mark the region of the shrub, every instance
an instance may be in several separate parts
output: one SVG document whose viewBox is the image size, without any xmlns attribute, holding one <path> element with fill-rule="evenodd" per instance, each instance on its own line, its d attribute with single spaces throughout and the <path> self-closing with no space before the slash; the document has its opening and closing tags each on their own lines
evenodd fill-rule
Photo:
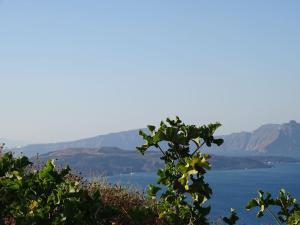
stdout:
<svg viewBox="0 0 300 225">
<path fill-rule="evenodd" d="M 74 224 L 78 225 L 123 224 L 159 224 L 157 214 L 155 208 L 155 204 L 145 200 L 142 194 L 136 192 L 132 192 L 117 185 L 113 186 L 99 182 L 85 182 L 79 177 L 72 174 L 69 168 L 57 169 L 52 159 L 38 170 L 34 169 L 31 162 L 24 156 L 15 159 L 11 153 L 6 153 L 0 156 L 0 224 L 7 224 L 28 225 L 34 224 L 38 225 L 42 224 L 65 225 Z"/>
<path fill-rule="evenodd" d="M 210 207 L 203 205 L 211 197 L 212 191 L 208 183 L 205 182 L 204 175 L 210 168 L 209 160 L 210 156 L 199 151 L 203 145 L 210 147 L 212 144 L 221 145 L 224 140 L 214 138 L 213 134 L 220 125 L 219 123 L 210 124 L 206 126 L 198 127 L 194 125 L 185 125 L 177 116 L 175 120 L 167 119 L 166 122 L 161 122 L 160 126 L 157 130 L 155 126 L 148 125 L 148 133 L 141 130 L 140 134 L 146 142 L 144 145 L 137 147 L 138 151 L 143 154 L 152 147 L 154 147 L 161 151 L 162 155 L 161 159 L 165 162 L 165 168 L 158 170 L 158 185 L 165 186 L 162 190 L 160 186 L 150 185 L 148 191 L 149 196 L 155 199 L 160 193 L 159 202 L 160 218 L 164 219 L 167 223 L 172 224 L 184 225 L 189 224 L 200 224 L 202 225 L 209 224 L 207 217 L 210 211 Z M 167 149 L 162 149 L 161 144 L 167 145 Z M 192 149 L 191 147 L 192 142 L 196 148 Z M 191 200 L 187 199 L 191 196 Z"/>
<path fill-rule="evenodd" d="M 114 212 L 113 208 L 104 207 L 100 199 L 100 192 L 97 190 L 91 193 L 81 188 L 79 182 L 66 179 L 66 176 L 70 174 L 70 169 L 66 168 L 59 171 L 55 169 L 54 160 L 48 161 L 46 165 L 39 171 L 34 170 L 32 171 L 28 170 L 28 166 L 31 165 L 27 157 L 22 157 L 14 159 L 12 153 L 5 153 L 0 159 L 0 212 L 1 218 L 13 218 L 16 224 L 22 224 L 26 225 L 33 224 L 96 224 L 105 223 L 105 219 L 111 217 Z"/>
<path fill-rule="evenodd" d="M 257 212 L 257 217 L 260 218 L 264 216 L 265 212 L 268 212 L 274 219 L 277 224 L 300 225 L 300 206 L 297 202 L 295 198 L 291 196 L 291 194 L 286 192 L 284 189 L 281 189 L 277 198 L 274 199 L 269 192 L 264 193 L 263 191 L 259 190 L 258 193 L 258 197 L 251 199 L 248 203 L 246 207 L 247 211 L 257 207 L 259 208 L 258 214 Z M 274 207 L 278 209 L 276 215 L 269 207 Z"/>
</svg>

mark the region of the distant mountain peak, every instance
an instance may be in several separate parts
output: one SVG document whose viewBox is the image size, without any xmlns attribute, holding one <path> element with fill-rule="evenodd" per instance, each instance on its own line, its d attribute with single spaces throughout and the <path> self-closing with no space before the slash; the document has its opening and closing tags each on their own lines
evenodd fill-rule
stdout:
<svg viewBox="0 0 300 225">
<path fill-rule="evenodd" d="M 290 120 L 289 123 L 292 124 L 297 124 L 296 120 Z"/>
<path fill-rule="evenodd" d="M 288 155 L 300 157 L 300 124 L 295 121 L 296 120 L 292 120 L 287 123 L 279 124 L 266 124 L 261 126 L 257 129 L 250 133 L 249 138 L 241 141 L 240 145 L 233 148 L 232 144 L 221 146 L 222 152 L 230 153 L 245 154 L 257 154 Z M 224 136 L 225 144 L 227 140 L 232 141 L 233 139 L 236 143 L 240 138 L 243 133 L 239 133 L 234 135 L 229 138 L 229 136 Z"/>
<path fill-rule="evenodd" d="M 283 155 L 295 156 L 300 158 L 300 123 L 298 123 L 294 120 L 289 121 L 289 122 L 281 124 L 265 124 L 251 132 L 244 132 L 246 131 L 220 136 L 224 139 L 224 143 L 220 148 L 212 147 L 206 149 L 215 154 L 240 155 L 253 155 L 260 154 Z M 48 144 L 42 144 L 28 145 L 17 150 L 22 152 L 27 155 L 32 156 L 38 153 L 43 153 L 70 148 L 100 148 L 106 146 L 110 146 L 120 148 L 120 149 L 135 150 L 136 146 L 143 144 L 143 140 L 138 134 L 138 129 L 132 130 L 114 133 L 110 133 L 106 135 L 99 135 L 91 138 L 87 138 L 69 142 L 65 142 Z"/>
</svg>

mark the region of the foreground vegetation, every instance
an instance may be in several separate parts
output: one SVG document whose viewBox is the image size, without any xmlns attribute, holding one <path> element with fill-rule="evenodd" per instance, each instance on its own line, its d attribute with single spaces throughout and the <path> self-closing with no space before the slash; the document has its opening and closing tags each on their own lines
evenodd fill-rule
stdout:
<svg viewBox="0 0 300 225">
<path fill-rule="evenodd" d="M 204 126 L 186 125 L 178 117 L 174 120 L 168 119 L 160 124 L 159 128 L 148 126 L 149 132 L 140 131 L 140 135 L 144 138 L 145 144 L 137 148 L 142 154 L 156 147 L 161 153 L 161 159 L 164 163 L 164 167 L 158 170 L 158 185 L 150 185 L 148 191 L 148 198 L 138 192 L 98 181 L 93 182 L 85 181 L 70 172 L 69 168 L 56 168 L 53 160 L 48 161 L 44 166 L 37 168 L 24 156 L 16 158 L 10 153 L 0 154 L 0 224 L 16 224 L 25 225 L 34 224 L 38 225 L 43 224 L 67 225 L 76 224 L 89 225 L 112 224 L 117 225 L 122 224 L 145 225 L 150 224 L 203 225 L 210 224 L 209 218 L 210 208 L 207 204 L 213 192 L 209 185 L 205 180 L 205 174 L 211 167 L 209 160 L 210 156 L 201 152 L 202 146 L 222 145 L 223 139 L 214 138 L 214 133 L 221 124 L 217 123 Z M 262 217 L 266 212 L 271 214 L 277 224 L 300 225 L 300 206 L 290 194 L 281 189 L 278 198 L 272 198 L 270 194 L 259 191 L 258 197 L 249 201 L 246 209 L 260 208 L 256 217 Z M 230 225 L 238 224 L 238 214 L 232 209 L 229 217 L 224 217 L 223 222 Z M 270 210 L 279 207 L 274 212 Z M 164 150 L 162 146 L 167 146 Z"/>
<path fill-rule="evenodd" d="M 30 225 L 65 224 L 88 225 L 111 224 L 159 224 L 159 222 L 154 201 L 147 200 L 143 195 L 133 190 L 123 188 L 117 185 L 109 185 L 103 181 L 88 182 L 71 173 L 69 168 L 60 169 L 56 168 L 53 160 L 47 162 L 45 165 L 38 169 L 25 157 L 14 158 L 11 153 L 1 154 L 0 161 L 0 224 L 13 225 L 11 224 Z"/>
</svg>

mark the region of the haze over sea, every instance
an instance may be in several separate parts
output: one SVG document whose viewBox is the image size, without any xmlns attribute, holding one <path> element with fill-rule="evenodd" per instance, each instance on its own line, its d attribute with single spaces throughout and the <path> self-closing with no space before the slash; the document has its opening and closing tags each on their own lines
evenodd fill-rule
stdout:
<svg viewBox="0 0 300 225">
<path fill-rule="evenodd" d="M 299 189 L 300 191 L 300 163 L 289 163 L 285 164 L 280 164 L 276 165 L 272 168 L 266 169 L 236 170 L 214 171 L 209 171 L 206 176 L 207 181 L 211 186 L 213 190 L 212 198 L 209 202 L 212 207 L 211 214 L 212 219 L 216 219 L 221 216 L 228 216 L 231 208 L 236 208 L 240 219 L 239 224 L 257 225 L 262 224 L 274 224 L 274 222 L 269 215 L 257 220 L 255 217 L 255 210 L 249 212 L 245 211 L 244 207 L 249 199 L 257 196 L 257 191 L 258 189 L 269 191 L 273 196 L 277 196 L 278 192 L 281 188 L 284 188 L 291 193 L 299 200 L 300 196 Z M 133 174 L 127 174 L 112 176 L 108 177 L 108 181 L 112 183 L 118 183 L 124 185 L 134 186 L 142 190 L 146 190 L 148 184 L 155 184 L 157 175 L 154 173 L 135 173 Z"/>
</svg>

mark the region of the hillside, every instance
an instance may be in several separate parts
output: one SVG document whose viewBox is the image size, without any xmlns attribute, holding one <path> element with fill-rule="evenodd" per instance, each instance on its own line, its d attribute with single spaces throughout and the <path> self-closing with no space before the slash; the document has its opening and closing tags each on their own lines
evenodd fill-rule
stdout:
<svg viewBox="0 0 300 225">
<path fill-rule="evenodd" d="M 224 139 L 224 144 L 219 148 L 208 149 L 214 154 L 229 155 L 255 155 L 259 154 L 272 155 L 286 155 L 300 158 L 300 124 L 294 121 L 290 121 L 289 123 L 279 124 L 269 124 L 263 125 L 254 131 L 252 132 L 246 132 L 234 133 L 222 136 Z M 40 144 L 28 145 L 22 148 L 18 149 L 18 152 L 22 151 L 25 155 L 32 156 L 39 152 L 41 154 L 53 151 L 71 148 L 100 148 L 106 146 L 111 146 L 123 149 L 135 150 L 135 147 L 143 143 L 143 141 L 138 134 L 138 130 L 132 130 L 117 133 L 113 133 L 69 142 L 54 143 L 48 144 Z"/>
<path fill-rule="evenodd" d="M 135 151 L 127 151 L 122 149 L 109 147 L 103 147 L 101 148 L 76 148 L 66 149 L 59 151 L 52 152 L 40 155 L 39 159 L 42 163 L 46 160 L 51 159 L 58 159 L 57 163 L 61 165 L 68 165 L 76 171 L 80 171 L 84 176 L 96 176 L 118 174 L 136 172 L 148 172 L 153 171 L 157 168 L 162 166 L 161 162 L 159 159 L 159 155 L 155 153 L 147 154 L 146 157 L 139 154 Z"/>
<path fill-rule="evenodd" d="M 37 153 L 41 154 L 53 151 L 71 148 L 100 148 L 106 146 L 111 146 L 124 149 L 130 149 L 135 150 L 136 146 L 137 146 L 143 143 L 143 141 L 138 134 L 138 130 L 129 130 L 131 131 L 126 131 L 115 133 L 105 134 L 107 135 L 101 135 L 89 138 L 82 139 L 68 142 L 50 143 L 44 144 L 34 144 L 25 146 L 17 150 L 19 152 L 23 152 L 25 155 L 32 156 L 36 155 Z"/>
<path fill-rule="evenodd" d="M 215 153 L 222 152 L 222 153 L 238 155 L 253 155 L 257 154 L 274 155 L 286 155 L 296 157 L 300 157 L 300 124 L 295 121 L 290 121 L 289 123 L 279 124 L 267 124 L 260 127 L 252 132 L 243 132 L 222 136 L 224 139 L 224 144 L 220 147 L 219 151 L 215 151 Z"/>
<path fill-rule="evenodd" d="M 137 172 L 152 172 L 163 166 L 159 153 L 148 153 L 144 156 L 135 151 L 130 151 L 117 148 L 107 147 L 103 147 L 101 148 L 72 148 L 48 153 L 40 155 L 39 158 L 40 163 L 42 163 L 49 159 L 58 159 L 57 163 L 63 166 L 68 165 L 75 170 L 81 172 L 83 176 L 89 177 L 105 175 L 109 175 L 126 173 Z M 214 169 L 236 169 L 267 168 L 271 166 L 272 164 L 280 162 L 294 162 L 295 160 L 290 158 L 276 157 L 237 157 L 219 156 L 213 155 L 211 161 Z"/>
</svg>

